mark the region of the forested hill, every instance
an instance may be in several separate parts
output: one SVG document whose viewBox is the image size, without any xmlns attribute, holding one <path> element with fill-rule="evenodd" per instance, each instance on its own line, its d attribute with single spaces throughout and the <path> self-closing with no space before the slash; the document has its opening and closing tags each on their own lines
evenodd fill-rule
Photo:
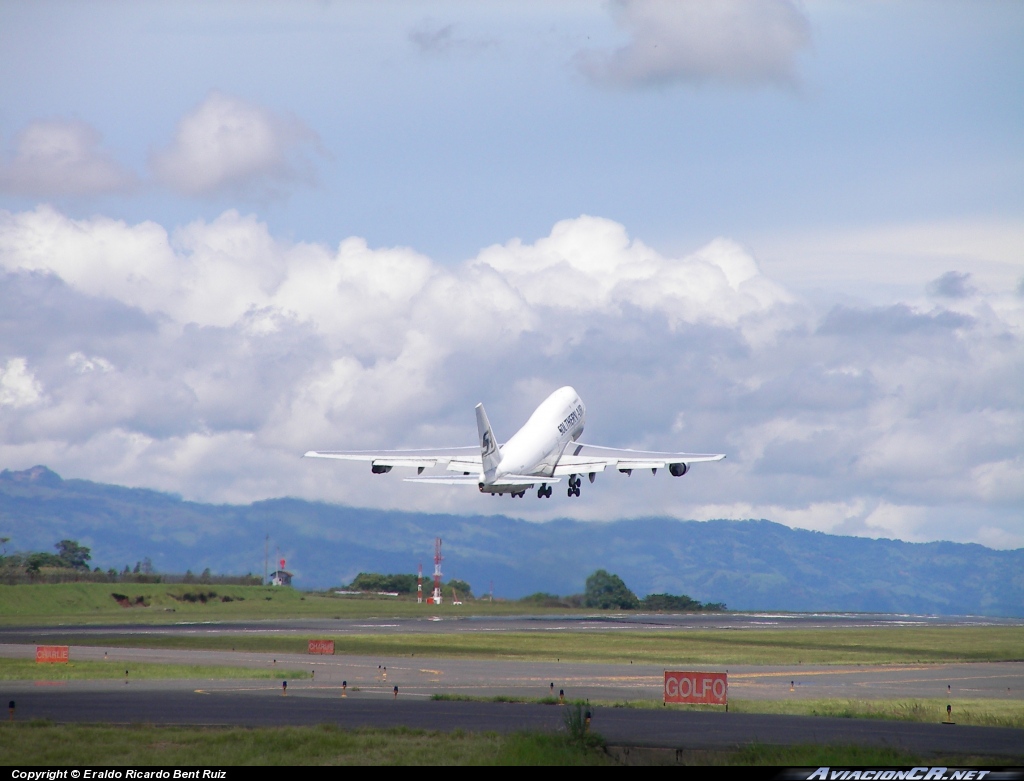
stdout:
<svg viewBox="0 0 1024 781">
<path fill-rule="evenodd" d="M 793 529 L 765 520 L 696 522 L 654 518 L 602 523 L 563 520 L 540 524 L 496 516 L 429 515 L 363 509 L 281 498 L 247 505 L 212 505 L 188 502 L 170 494 L 62 478 L 42 466 L 30 470 L 0 473 L 0 536 L 9 537 L 8 550 L 51 550 L 56 541 L 71 538 L 91 548 L 95 566 L 120 568 L 148 556 L 158 571 L 263 572 L 265 535 L 270 535 L 270 560 L 280 551 L 299 588 L 324 588 L 349 582 L 359 571 L 414 572 L 420 562 L 431 573 L 434 537 L 443 537 L 444 575 L 468 581 L 477 595 L 488 592 L 492 581 L 496 597 L 518 597 L 538 591 L 562 594 L 581 592 L 587 575 L 600 568 L 617 574 L 639 595 L 660 592 L 689 595 L 700 601 L 724 602 L 732 609 L 812 611 L 867 611 L 1024 616 L 1024 550 L 996 551 L 982 546 L 944 542 L 922 544 L 837 536 Z"/>
</svg>

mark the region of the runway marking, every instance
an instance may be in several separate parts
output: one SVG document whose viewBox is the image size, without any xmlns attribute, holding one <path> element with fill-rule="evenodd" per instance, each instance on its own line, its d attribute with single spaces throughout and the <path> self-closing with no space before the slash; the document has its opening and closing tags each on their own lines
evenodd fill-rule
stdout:
<svg viewBox="0 0 1024 781">
<path fill-rule="evenodd" d="M 936 669 L 935 666 L 909 666 L 865 667 L 853 669 L 781 671 L 757 673 L 729 673 L 729 679 L 777 677 L 802 677 L 841 674 L 839 675 L 871 674 L 881 672 L 900 672 L 916 670 L 927 670 Z"/>
</svg>

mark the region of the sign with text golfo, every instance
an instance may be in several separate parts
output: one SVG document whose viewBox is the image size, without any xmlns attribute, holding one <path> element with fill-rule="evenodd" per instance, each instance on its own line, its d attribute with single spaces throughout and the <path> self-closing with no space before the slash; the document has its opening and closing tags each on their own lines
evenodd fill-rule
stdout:
<svg viewBox="0 0 1024 781">
<path fill-rule="evenodd" d="M 308 654 L 335 655 L 335 644 L 333 640 L 309 640 L 308 645 Z"/>
<path fill-rule="evenodd" d="M 36 649 L 36 663 L 69 663 L 69 646 L 40 645 Z"/>
<path fill-rule="evenodd" d="M 687 703 L 727 705 L 727 673 L 707 672 L 690 672 L 664 671 L 664 703 Z"/>
</svg>

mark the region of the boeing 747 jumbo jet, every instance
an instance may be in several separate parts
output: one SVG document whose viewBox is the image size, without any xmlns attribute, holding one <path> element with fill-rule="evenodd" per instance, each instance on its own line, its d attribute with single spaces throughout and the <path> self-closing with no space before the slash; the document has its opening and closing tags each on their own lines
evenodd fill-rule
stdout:
<svg viewBox="0 0 1024 781">
<path fill-rule="evenodd" d="M 539 484 L 537 498 L 551 498 L 553 484 L 568 476 L 568 496 L 580 496 L 583 474 L 593 483 L 597 474 L 611 468 L 628 475 L 635 469 L 651 469 L 653 474 L 665 467 L 676 477 L 686 474 L 693 463 L 724 460 L 725 454 L 670 453 L 616 449 L 584 444 L 578 441 L 584 429 L 586 409 L 574 388 L 566 386 L 555 391 L 535 411 L 519 431 L 503 445 L 498 445 L 482 403 L 475 407 L 480 446 L 422 450 L 361 451 L 308 451 L 304 456 L 370 462 L 373 474 L 388 473 L 395 467 L 416 467 L 418 476 L 406 477 L 406 481 L 432 484 L 473 485 L 482 493 L 520 497 Z M 460 475 L 422 475 L 424 470 L 438 465 Z"/>
</svg>

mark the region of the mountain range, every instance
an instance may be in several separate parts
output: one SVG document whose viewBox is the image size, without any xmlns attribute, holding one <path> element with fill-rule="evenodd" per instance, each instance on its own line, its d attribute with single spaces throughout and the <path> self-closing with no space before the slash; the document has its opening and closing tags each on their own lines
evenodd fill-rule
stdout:
<svg viewBox="0 0 1024 781">
<path fill-rule="evenodd" d="M 443 538 L 444 575 L 468 581 L 478 596 L 493 589 L 494 597 L 517 598 L 539 591 L 565 595 L 582 591 L 586 577 L 599 568 L 618 574 L 639 596 L 651 593 L 685 594 L 704 602 L 725 602 L 730 609 L 782 611 L 851 611 L 1024 617 L 1024 550 L 994 550 L 980 545 L 945 542 L 920 543 L 841 536 L 790 528 L 767 520 L 682 521 L 668 518 L 644 518 L 608 522 L 554 521 L 539 524 L 502 516 L 427 514 L 368 509 L 282 498 L 241 505 L 216 505 L 185 501 L 174 494 L 63 478 L 41 465 L 28 470 L 0 472 L 0 536 L 9 537 L 8 551 L 51 550 L 60 539 L 73 539 L 92 549 L 92 565 L 121 569 L 148 556 L 160 572 L 262 573 L 268 557 L 271 571 L 282 557 L 298 588 L 321 589 L 349 583 L 360 571 L 390 573 L 433 572 L 434 538 Z"/>
</svg>

